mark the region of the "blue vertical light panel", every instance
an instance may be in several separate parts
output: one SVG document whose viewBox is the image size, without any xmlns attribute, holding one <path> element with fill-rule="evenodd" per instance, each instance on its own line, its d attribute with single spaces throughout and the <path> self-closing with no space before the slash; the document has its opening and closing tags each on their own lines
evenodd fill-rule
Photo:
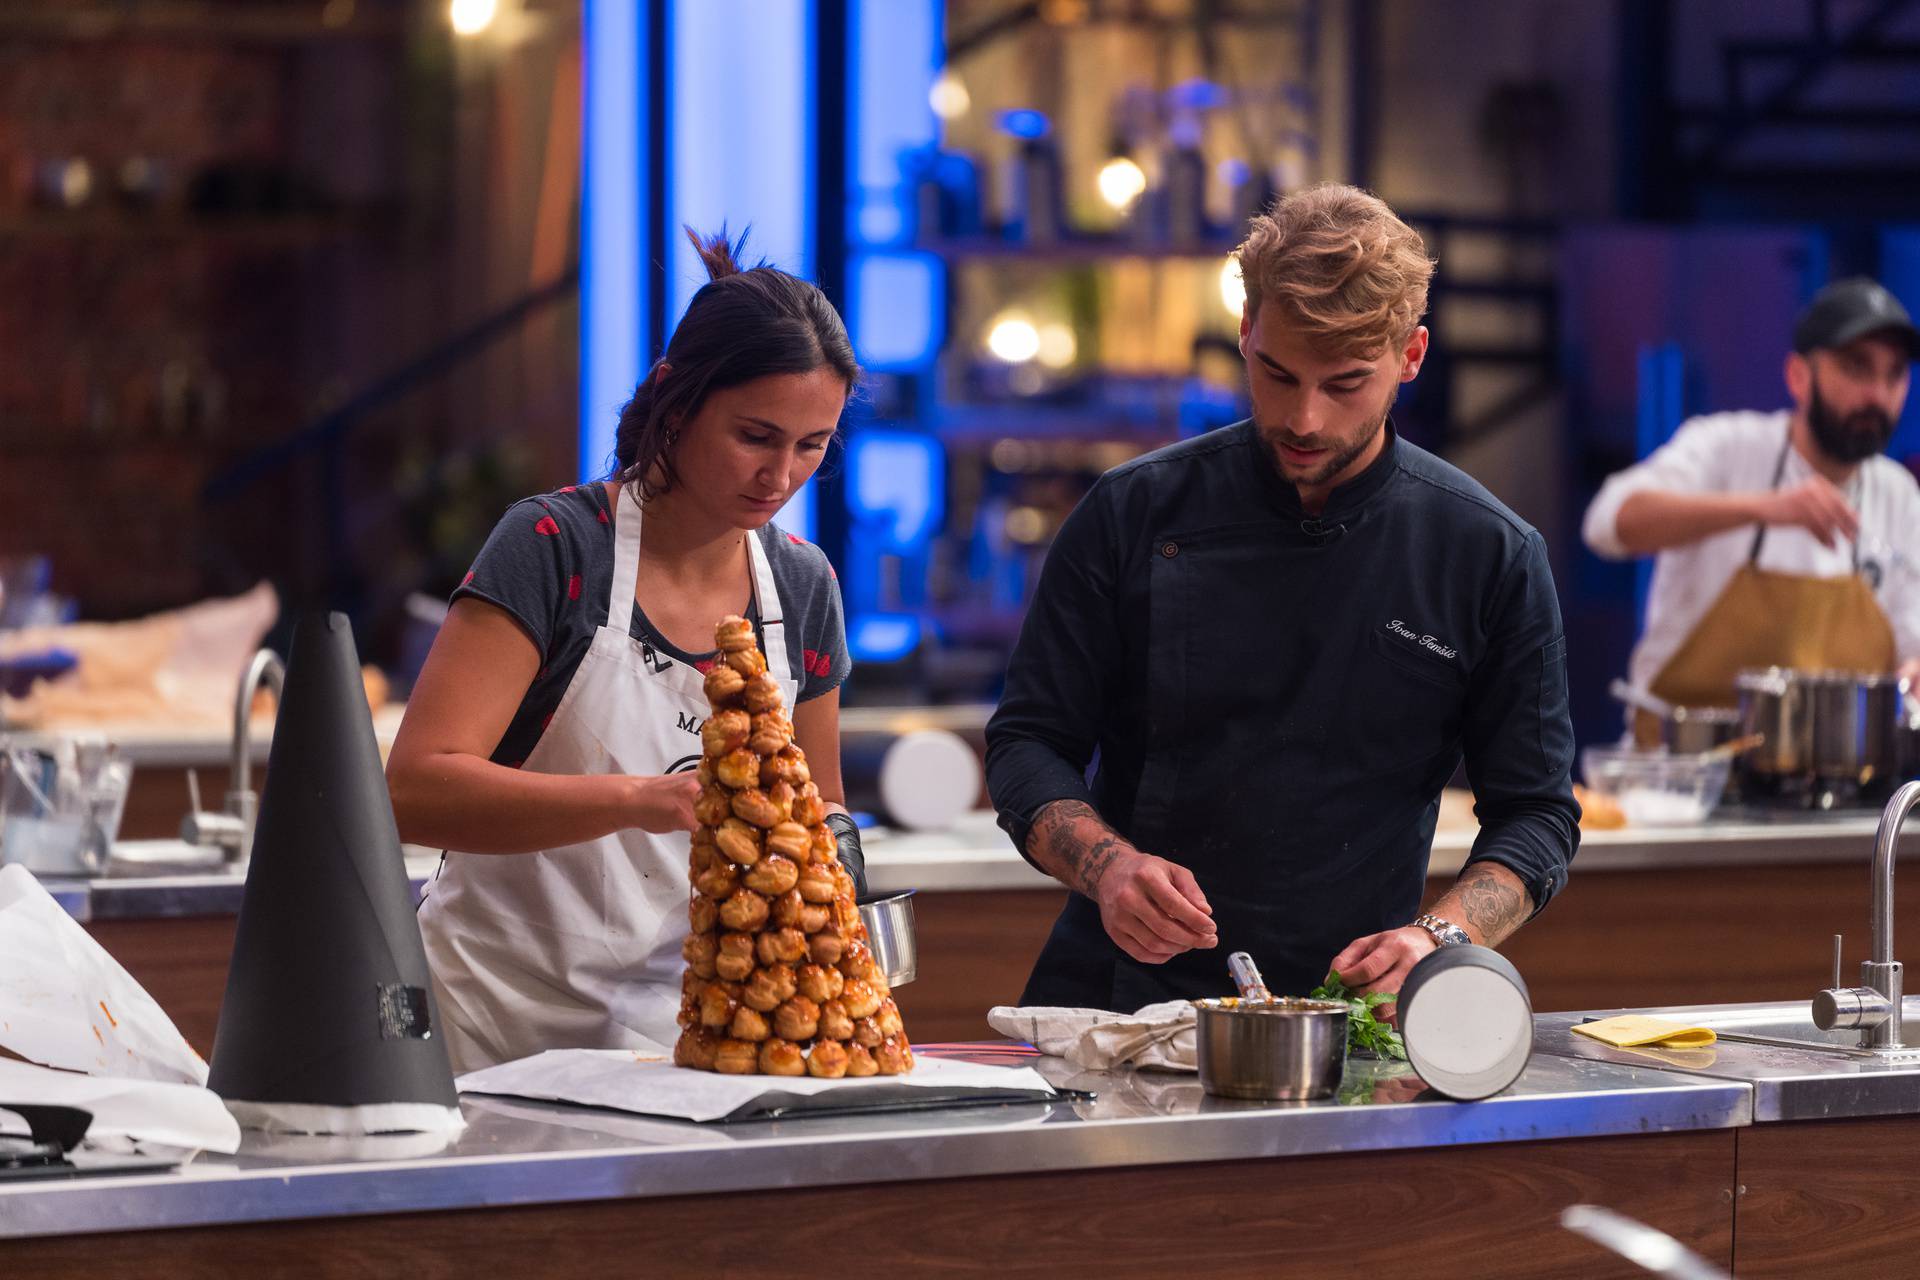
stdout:
<svg viewBox="0 0 1920 1280">
<path fill-rule="evenodd" d="M 849 260 L 849 325 L 857 353 L 871 369 L 904 372 L 927 366 L 943 341 L 944 273 L 937 259 L 906 251 L 910 228 L 906 202 L 914 198 L 902 178 L 901 156 L 931 147 L 939 141 L 939 126 L 930 104 L 930 92 L 943 59 L 943 0 L 850 0 L 851 134 L 854 174 L 849 231 L 857 245 Z"/>
<path fill-rule="evenodd" d="M 618 411 L 636 387 L 646 363 L 651 337 L 646 331 L 645 268 L 641 247 L 647 242 L 646 201 L 641 197 L 649 164 L 645 151 L 646 5 L 635 0 L 586 0 L 583 17 L 583 176 L 581 246 L 581 387 L 578 470 L 583 481 L 605 474 L 613 446 Z"/>
<path fill-rule="evenodd" d="M 725 226 L 733 237 L 750 225 L 749 262 L 764 259 L 785 270 L 811 278 L 816 173 L 815 4 L 808 0 L 669 0 L 669 41 L 667 239 L 666 315 L 675 323 L 705 279 L 705 271 L 680 229 L 686 225 L 708 235 Z M 776 518 L 781 526 L 814 538 L 810 484 Z"/>
</svg>

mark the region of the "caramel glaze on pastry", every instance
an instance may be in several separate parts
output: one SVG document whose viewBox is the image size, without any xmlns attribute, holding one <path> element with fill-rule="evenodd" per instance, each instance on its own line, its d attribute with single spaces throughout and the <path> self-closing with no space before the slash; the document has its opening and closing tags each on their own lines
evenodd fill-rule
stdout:
<svg viewBox="0 0 1920 1280">
<path fill-rule="evenodd" d="M 799 927 L 802 910 L 806 905 L 796 890 L 791 890 L 779 895 L 773 901 L 771 920 L 778 927 Z"/>
<path fill-rule="evenodd" d="M 706 1030 L 693 1030 L 680 1036 L 675 1047 L 674 1060 L 676 1065 L 693 1069 L 712 1071 L 716 1069 L 716 1061 L 721 1043 L 720 1038 Z"/>
<path fill-rule="evenodd" d="M 730 788 L 738 789 L 758 785 L 761 769 L 761 758 L 749 747 L 743 747 L 728 753 L 714 765 L 714 772 L 719 782 Z"/>
<path fill-rule="evenodd" d="M 770 792 L 754 786 L 734 792 L 731 799 L 731 809 L 734 815 L 758 828 L 771 828 L 786 820 L 790 815 L 790 807 L 784 811 L 770 796 Z"/>
<path fill-rule="evenodd" d="M 719 951 L 714 963 L 718 976 L 729 981 L 742 982 L 750 977 L 754 967 L 755 936 L 743 933 L 727 933 L 720 936 L 718 945 Z"/>
<path fill-rule="evenodd" d="M 837 999 L 842 995 L 845 979 L 839 971 L 813 962 L 800 966 L 796 973 L 797 990 L 801 994 L 814 1001 L 823 1003 Z"/>
<path fill-rule="evenodd" d="M 805 1041 L 813 1039 L 817 1031 L 820 1018 L 820 1005 L 803 995 L 797 995 L 779 1006 L 775 1012 L 773 1024 L 776 1034 L 786 1039 L 797 1041 Z"/>
<path fill-rule="evenodd" d="M 834 881 L 829 869 L 821 864 L 813 863 L 801 870 L 797 880 L 797 888 L 802 898 L 809 903 L 822 904 L 830 903 L 834 895 Z"/>
<path fill-rule="evenodd" d="M 807 861 L 810 839 L 807 827 L 796 816 L 794 820 L 778 824 L 768 832 L 764 845 L 768 852 L 779 854 L 799 865 Z"/>
<path fill-rule="evenodd" d="M 765 1040 L 772 1034 L 770 1025 L 765 1015 L 756 1010 L 742 1004 L 734 1010 L 730 1025 L 732 1037 L 745 1041 L 757 1042 Z"/>
<path fill-rule="evenodd" d="M 727 819 L 731 812 L 731 794 L 717 782 L 704 786 L 694 801 L 695 819 L 706 828 L 716 827 Z"/>
<path fill-rule="evenodd" d="M 787 1039 L 776 1038 L 765 1041 L 761 1046 L 758 1055 L 760 1073 L 779 1076 L 801 1076 L 807 1073 L 806 1062 L 798 1045 Z"/>
<path fill-rule="evenodd" d="M 683 958 L 688 964 L 690 971 L 702 978 L 710 979 L 717 976 L 716 964 L 718 953 L 718 941 L 712 934 L 689 934 L 683 945 Z"/>
<path fill-rule="evenodd" d="M 846 944 L 844 939 L 834 930 L 823 930 L 809 937 L 809 955 L 814 963 L 822 965 L 835 965 L 843 956 Z"/>
<path fill-rule="evenodd" d="M 762 1013 L 770 1013 L 797 993 L 797 984 L 794 969 L 786 964 L 777 963 L 757 969 L 740 996 L 743 1002 Z"/>
<path fill-rule="evenodd" d="M 719 916 L 727 929 L 745 932 L 758 931 L 767 921 L 770 914 L 769 898 L 751 887 L 752 877 L 761 870 L 759 866 L 748 872 L 748 885 L 739 889 L 719 906 Z"/>
<path fill-rule="evenodd" d="M 728 860 L 742 866 L 751 866 L 760 860 L 762 845 L 762 838 L 758 829 L 749 823 L 737 818 L 729 817 L 717 827 L 715 838 L 717 849 Z"/>
<path fill-rule="evenodd" d="M 913 1063 L 912 1055 L 904 1039 L 896 1035 L 886 1039 L 872 1052 L 878 1072 L 889 1075 L 906 1074 L 911 1070 Z"/>
<path fill-rule="evenodd" d="M 752 715 L 749 748 L 758 755 L 769 758 L 770 763 L 792 744 L 793 727 L 784 712 L 777 708 L 770 710 L 764 710 Z"/>
<path fill-rule="evenodd" d="M 704 681 L 704 691 L 710 702 L 715 708 L 728 708 L 743 693 L 747 679 L 742 674 L 724 663 L 717 663 L 706 675 Z"/>
<path fill-rule="evenodd" d="M 820 1022 L 818 1034 L 825 1040 L 844 1041 L 852 1039 L 854 1034 L 854 1024 L 844 1007 L 836 998 L 822 1002 Z"/>
<path fill-rule="evenodd" d="M 751 623 L 740 615 L 729 615 L 716 624 L 715 637 L 718 648 L 727 654 L 754 649 L 756 642 Z"/>
<path fill-rule="evenodd" d="M 792 861 L 778 854 L 769 854 L 745 873 L 743 879 L 746 885 L 764 894 L 778 896 L 794 890 L 801 874 L 800 868 Z"/>
<path fill-rule="evenodd" d="M 796 795 L 791 807 L 792 825 L 799 827 L 804 835 L 809 829 L 824 824 L 827 809 L 817 787 L 809 780 L 796 785 Z M 806 845 L 810 845 L 810 835 L 801 849 L 794 857 L 805 857 Z"/>
<path fill-rule="evenodd" d="M 758 935 L 757 950 L 761 963 L 768 965 L 776 963 L 794 964 L 804 959 L 808 953 L 807 936 L 795 928 L 783 928 L 764 931 Z M 727 976 L 723 967 L 720 975 Z"/>
<path fill-rule="evenodd" d="M 763 713 L 779 709 L 781 702 L 781 693 L 778 682 L 768 671 L 764 670 L 748 678 L 742 697 L 750 712 Z"/>
<path fill-rule="evenodd" d="M 752 1043 L 736 1039 L 722 1039 L 715 1053 L 714 1071 L 730 1074 L 753 1074 L 757 1068 L 758 1052 L 756 1046 Z"/>
<path fill-rule="evenodd" d="M 716 759 L 747 744 L 751 730 L 751 715 L 743 709 L 727 709 L 711 715 L 700 730 L 704 754 L 708 757 Z"/>
<path fill-rule="evenodd" d="M 845 1046 L 832 1039 L 822 1039 L 815 1042 L 807 1056 L 807 1071 L 810 1076 L 829 1079 L 842 1078 L 847 1074 L 849 1054 Z"/>
</svg>

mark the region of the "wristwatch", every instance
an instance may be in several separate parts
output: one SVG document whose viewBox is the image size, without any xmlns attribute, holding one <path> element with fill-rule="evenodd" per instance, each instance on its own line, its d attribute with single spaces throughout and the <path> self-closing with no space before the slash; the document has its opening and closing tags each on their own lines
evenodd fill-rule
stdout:
<svg viewBox="0 0 1920 1280">
<path fill-rule="evenodd" d="M 1421 914 L 1412 921 L 1413 925 L 1423 928 L 1433 937 L 1439 948 L 1471 944 L 1471 937 L 1462 927 L 1441 917 L 1429 914 Z"/>
</svg>

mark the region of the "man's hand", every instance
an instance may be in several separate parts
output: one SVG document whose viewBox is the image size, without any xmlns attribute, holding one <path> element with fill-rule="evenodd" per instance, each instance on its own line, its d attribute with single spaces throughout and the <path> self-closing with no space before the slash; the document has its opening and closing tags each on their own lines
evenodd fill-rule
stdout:
<svg viewBox="0 0 1920 1280">
<path fill-rule="evenodd" d="M 1045 871 L 1098 904 L 1105 930 L 1127 955 L 1143 963 L 1158 964 L 1191 949 L 1216 947 L 1218 940 L 1209 905 L 1188 869 L 1142 852 L 1106 825 L 1095 810 L 1083 802 L 1062 800 L 1046 805 L 1035 818 L 1028 841 L 1028 852 Z"/>
<path fill-rule="evenodd" d="M 1095 896 L 1106 932 L 1129 956 L 1144 963 L 1159 964 L 1191 949 L 1211 949 L 1219 944 L 1207 901 L 1187 868 L 1128 847 L 1103 876 Z"/>
<path fill-rule="evenodd" d="M 1762 497 L 1759 508 L 1766 524 L 1802 527 L 1813 534 L 1824 546 L 1832 548 L 1840 538 L 1856 539 L 1859 529 L 1859 517 L 1838 488 L 1822 476 L 1814 474 L 1793 487 L 1772 492 Z"/>
<path fill-rule="evenodd" d="M 1899 669 L 1898 674 L 1901 678 L 1910 682 L 1910 687 L 1916 690 L 1916 695 L 1920 695 L 1920 658 L 1915 658 L 1902 665 Z"/>
<path fill-rule="evenodd" d="M 1437 948 L 1437 942 L 1427 930 L 1418 926 L 1408 926 L 1363 937 L 1351 943 L 1333 959 L 1330 967 L 1353 993 L 1363 995 L 1375 992 L 1397 993 L 1415 964 Z M 1375 1017 L 1382 1022 L 1393 1023 L 1397 1016 L 1397 1002 L 1386 1002 L 1375 1009 Z"/>
</svg>

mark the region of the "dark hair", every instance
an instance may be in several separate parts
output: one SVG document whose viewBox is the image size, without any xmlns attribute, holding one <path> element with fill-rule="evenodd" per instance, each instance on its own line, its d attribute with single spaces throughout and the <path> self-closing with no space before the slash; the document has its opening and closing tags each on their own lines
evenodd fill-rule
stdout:
<svg viewBox="0 0 1920 1280">
<path fill-rule="evenodd" d="M 761 262 L 747 269 L 738 264 L 748 236 L 730 244 L 724 224 L 719 234 L 704 238 L 690 227 L 684 228 L 708 273 L 708 282 L 696 293 L 660 357 L 619 415 L 611 477 L 620 483 L 637 482 L 643 497 L 650 498 L 670 489 L 678 479 L 673 460 L 680 425 L 697 414 L 711 393 L 770 375 L 806 373 L 828 366 L 852 389 L 861 373 L 842 319 L 818 286 Z"/>
</svg>

